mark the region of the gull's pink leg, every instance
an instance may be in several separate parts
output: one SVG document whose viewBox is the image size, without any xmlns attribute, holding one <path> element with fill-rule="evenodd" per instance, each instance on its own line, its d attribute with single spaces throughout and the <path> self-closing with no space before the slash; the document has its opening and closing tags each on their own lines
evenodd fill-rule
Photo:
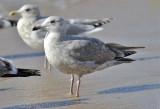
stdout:
<svg viewBox="0 0 160 109">
<path fill-rule="evenodd" d="M 44 68 L 47 68 L 47 59 L 45 55 L 44 58 Z"/>
<path fill-rule="evenodd" d="M 77 82 L 77 91 L 76 96 L 79 97 L 79 93 L 80 83 L 80 76 Z"/>
<path fill-rule="evenodd" d="M 69 95 L 73 95 L 73 86 L 74 80 L 74 76 L 75 75 L 71 74 L 71 79 L 70 90 Z"/>
<path fill-rule="evenodd" d="M 51 65 L 48 61 L 46 55 L 44 58 L 44 68 L 50 69 L 48 70 L 51 71 Z"/>
<path fill-rule="evenodd" d="M 50 72 L 51 70 L 51 65 L 47 59 L 46 57 L 47 65 L 47 67 Z"/>
</svg>

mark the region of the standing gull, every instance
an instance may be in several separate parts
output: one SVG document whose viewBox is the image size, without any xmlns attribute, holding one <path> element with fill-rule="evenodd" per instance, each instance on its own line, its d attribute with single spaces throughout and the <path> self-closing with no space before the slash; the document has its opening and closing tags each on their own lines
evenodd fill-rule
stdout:
<svg viewBox="0 0 160 109">
<path fill-rule="evenodd" d="M 22 6 L 19 10 L 10 12 L 10 15 L 20 14 L 21 16 L 21 17 L 18 22 L 17 27 L 18 32 L 20 36 L 25 43 L 32 48 L 43 50 L 44 48 L 44 38 L 47 32 L 46 30 L 40 30 L 32 31 L 33 27 L 36 25 L 41 25 L 41 24 L 46 18 L 42 17 L 44 18 L 41 17 L 40 12 L 38 6 L 30 4 L 29 4 Z M 79 34 L 81 35 L 85 35 L 102 30 L 103 28 L 102 29 L 103 24 L 109 23 L 112 18 L 106 18 L 98 20 L 82 19 L 65 19 L 68 25 L 67 28 L 67 34 L 70 35 L 75 35 Z M 45 57 L 45 62 L 44 67 L 46 67 L 47 62 Z"/>
<path fill-rule="evenodd" d="M 125 57 L 133 54 L 137 52 L 131 50 L 131 49 L 140 48 L 144 48 L 142 47 L 130 47 L 122 46 L 118 44 L 112 43 L 105 44 L 105 43 L 95 38 L 83 37 L 74 36 L 70 35 L 66 35 L 67 27 L 67 25 L 64 19 L 59 17 L 51 16 L 44 21 L 41 26 L 35 27 L 37 29 L 45 29 L 49 32 L 44 41 L 44 47 L 46 56 L 50 64 L 52 65 L 60 71 L 65 73 L 67 74 L 71 74 L 70 94 L 73 94 L 73 90 L 74 74 L 78 75 L 77 88 L 76 96 L 79 96 L 80 80 L 80 79 L 83 75 L 91 73 L 96 71 L 101 70 L 114 65 L 125 63 L 129 63 L 135 60 L 128 58 L 123 58 Z"/>
<path fill-rule="evenodd" d="M 16 68 L 12 61 L 8 60 L 9 59 L 5 59 L 1 57 L 0 58 L 0 77 L 21 77 L 36 76 L 40 76 L 39 71 L 39 70 L 32 69 L 28 69 Z"/>
</svg>

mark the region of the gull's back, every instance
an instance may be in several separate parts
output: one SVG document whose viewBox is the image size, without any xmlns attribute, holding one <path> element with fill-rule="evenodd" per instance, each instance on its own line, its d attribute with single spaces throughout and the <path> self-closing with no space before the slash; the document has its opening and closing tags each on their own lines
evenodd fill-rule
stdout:
<svg viewBox="0 0 160 109">
<path fill-rule="evenodd" d="M 72 36 L 66 36 L 66 41 L 69 40 L 68 44 L 68 48 L 72 48 L 73 51 L 71 52 L 74 52 L 74 55 L 72 55 L 74 58 L 80 61 L 95 61 L 95 63 L 97 63 L 101 64 L 107 61 L 109 61 L 115 58 L 115 56 L 114 52 L 109 49 L 110 48 L 105 47 L 105 44 L 101 41 L 99 39 L 93 38 L 82 37 Z"/>
</svg>

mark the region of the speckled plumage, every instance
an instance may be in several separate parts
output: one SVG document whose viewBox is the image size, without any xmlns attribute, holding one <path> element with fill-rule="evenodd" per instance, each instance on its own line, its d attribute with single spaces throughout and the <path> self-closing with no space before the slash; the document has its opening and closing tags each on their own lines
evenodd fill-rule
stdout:
<svg viewBox="0 0 160 109">
<path fill-rule="evenodd" d="M 38 6 L 30 4 L 29 4 L 22 6 L 20 9 L 15 12 L 16 13 L 18 13 L 22 16 L 18 22 L 17 27 L 18 32 L 19 34 L 26 44 L 33 48 L 39 49 L 43 49 L 43 41 L 45 36 L 47 32 L 48 31 L 42 30 L 32 31 L 33 27 L 39 25 L 47 18 L 44 17 L 43 19 L 40 15 L 40 12 Z M 75 35 L 79 34 L 84 35 L 94 32 L 95 32 L 102 29 L 100 27 L 107 22 L 108 22 L 112 19 L 110 18 L 106 18 L 101 20 L 79 19 L 65 19 L 68 24 L 67 34 L 70 35 Z M 94 26 L 95 23 L 100 24 L 102 25 L 97 27 Z M 26 10 L 28 9 L 29 11 Z"/>
<path fill-rule="evenodd" d="M 55 17 L 56 16 L 52 16 L 44 21 L 41 27 L 38 28 L 44 28 L 49 32 L 44 41 L 45 54 L 50 64 L 52 65 L 60 71 L 67 74 L 72 74 L 72 79 L 74 74 L 78 74 L 79 80 L 78 84 L 81 84 L 80 83 L 80 79 L 83 75 L 94 72 L 95 71 L 101 70 L 111 66 L 123 63 L 128 63 L 133 61 L 132 59 L 122 58 L 126 56 L 125 55 L 124 52 L 128 52 L 126 50 L 122 51 L 122 50 L 115 46 L 115 47 L 110 44 L 108 45 L 98 39 L 94 38 L 90 38 L 75 36 L 66 35 L 67 28 L 67 24 L 64 19 Z M 77 92 L 77 96 L 79 96 L 79 85 L 78 85 Z M 133 52 L 129 55 L 136 53 L 137 52 Z M 73 83 L 72 82 L 71 87 L 73 87 Z M 51 21 L 55 21 L 52 24 Z"/>
<path fill-rule="evenodd" d="M 23 6 L 18 10 L 10 13 L 12 15 L 16 13 L 20 14 L 21 16 L 21 17 L 18 22 L 17 27 L 18 32 L 20 36 L 25 43 L 32 48 L 37 49 L 44 50 L 44 38 L 47 32 L 48 31 L 39 29 L 41 30 L 32 31 L 34 26 L 37 26 L 42 24 L 42 22 L 47 18 L 43 17 L 43 19 L 40 15 L 40 11 L 37 5 L 27 4 Z M 104 18 L 106 19 L 99 20 L 81 19 L 65 19 L 68 25 L 67 28 L 67 34 L 70 35 L 76 35 L 78 34 L 85 35 L 102 30 L 102 25 L 105 24 L 111 20 L 110 18 Z M 96 24 L 100 24 L 99 26 L 95 26 L 95 22 Z M 46 66 L 45 64 L 44 66 Z"/>
<path fill-rule="evenodd" d="M 90 73 L 96 71 L 97 69 L 100 70 L 100 68 L 105 68 L 111 66 L 110 64 L 112 63 L 112 65 L 119 63 L 125 63 L 122 61 L 123 62 L 118 62 L 115 60 L 116 56 L 117 53 L 109 48 L 105 46 L 105 44 L 99 40 L 94 38 L 88 38 L 73 36 L 74 37 L 70 36 L 61 37 L 62 38 L 61 41 L 57 41 L 60 36 L 57 36 L 60 34 L 55 35 L 57 34 L 49 33 L 44 42 L 45 51 L 47 58 L 51 64 L 62 72 L 69 74 L 76 74 L 81 77 L 82 75 Z M 107 65 L 104 67 L 105 63 Z"/>
<path fill-rule="evenodd" d="M 42 23 L 44 20 L 45 19 L 41 19 L 40 12 L 39 13 L 39 8 L 37 6 L 33 5 L 25 5 L 22 7 L 17 11 L 16 12 L 21 14 L 21 17 L 18 22 L 17 27 L 18 32 L 20 36 L 26 44 L 32 48 L 36 49 L 40 49 L 42 50 L 44 49 L 43 45 L 44 41 L 44 39 L 46 32 L 45 30 L 32 31 L 33 26 L 38 23 Z M 26 12 L 26 9 L 30 9 L 30 12 Z"/>
</svg>

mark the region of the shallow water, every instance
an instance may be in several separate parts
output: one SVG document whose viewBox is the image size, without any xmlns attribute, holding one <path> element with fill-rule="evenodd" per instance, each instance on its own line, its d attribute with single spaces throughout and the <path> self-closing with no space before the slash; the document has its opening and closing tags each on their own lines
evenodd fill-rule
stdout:
<svg viewBox="0 0 160 109">
<path fill-rule="evenodd" d="M 104 70 L 87 75 L 82 78 L 82 82 L 80 90 L 80 98 L 66 95 L 69 92 L 70 76 L 62 73 L 53 68 L 51 73 L 43 68 L 43 51 L 35 50 L 30 48 L 22 41 L 18 35 L 16 28 L 0 29 L 0 56 L 8 57 L 14 62 L 17 67 L 41 69 L 42 77 L 14 78 L 0 78 L 0 108 L 10 109 L 31 108 L 64 108 L 66 109 L 75 108 L 79 109 L 84 108 L 91 108 L 95 109 L 99 108 L 110 109 L 160 109 L 160 71 L 159 67 L 160 57 L 160 21 L 159 23 L 160 15 L 160 0 L 120 0 L 116 1 L 110 0 L 42 0 L 1 0 L 0 3 L 1 14 L 6 16 L 10 11 L 15 10 L 27 3 L 33 3 L 40 6 L 41 14 L 43 16 L 56 15 L 68 18 L 95 18 L 112 17 L 115 19 L 109 24 L 105 25 L 103 31 L 91 35 L 92 37 L 96 37 L 106 42 L 113 42 L 131 46 L 144 46 L 147 48 L 138 50 L 136 55 L 131 56 L 132 58 L 138 60 L 132 63 L 114 66 Z"/>
</svg>

